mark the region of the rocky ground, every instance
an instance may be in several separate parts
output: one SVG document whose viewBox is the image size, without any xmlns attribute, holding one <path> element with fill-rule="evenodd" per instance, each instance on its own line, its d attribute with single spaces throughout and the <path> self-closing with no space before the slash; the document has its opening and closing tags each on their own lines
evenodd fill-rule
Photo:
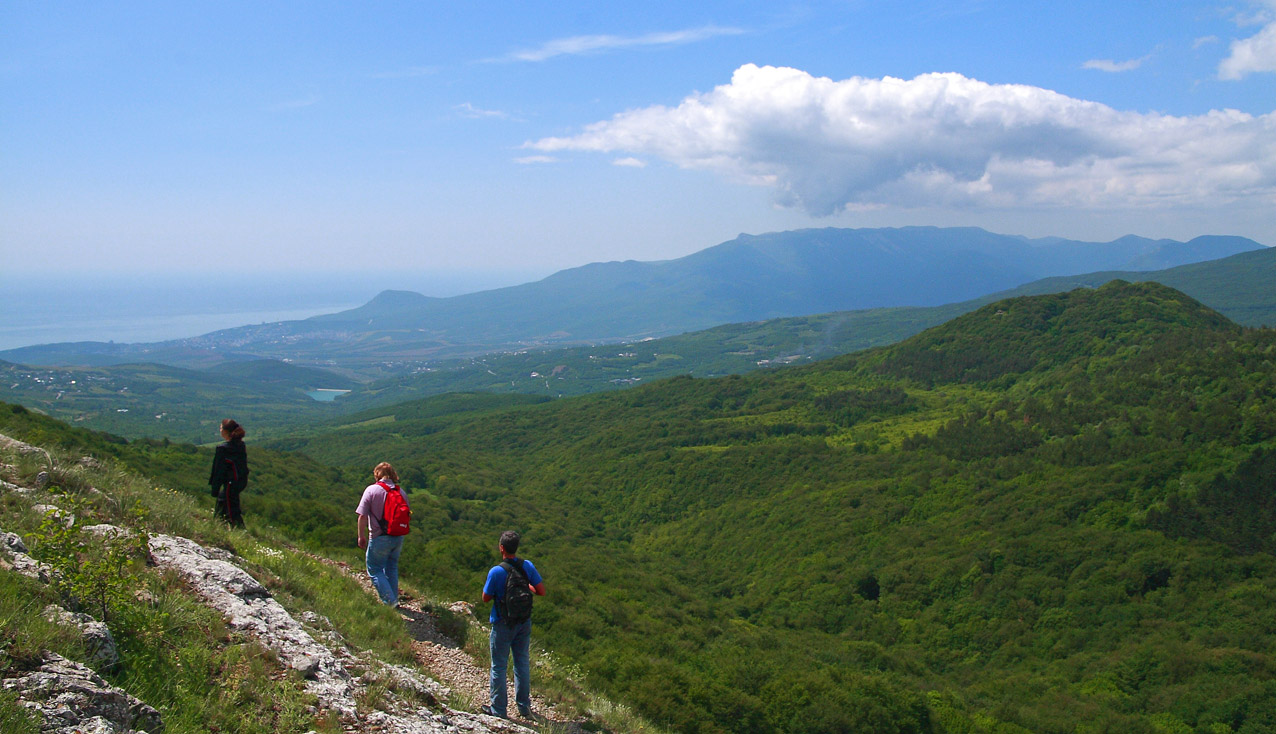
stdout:
<svg viewBox="0 0 1276 734">
<path fill-rule="evenodd" d="M 421 600 L 406 595 L 401 600 L 400 611 L 409 634 L 414 641 L 412 647 L 421 666 L 462 700 L 470 701 L 474 710 L 488 701 L 489 690 L 489 673 L 486 661 L 480 662 L 463 649 L 459 642 L 443 633 L 435 615 Z M 557 732 L 583 731 L 580 721 L 557 709 L 550 701 L 533 692 L 533 720 L 528 720 L 519 716 L 514 705 L 514 688 L 512 674 L 507 679 L 509 710 L 512 721 L 533 728 L 539 728 L 549 722 Z M 323 562 L 337 566 L 356 578 L 373 600 L 377 598 L 369 579 L 361 570 L 352 569 L 349 564 L 316 557 Z M 473 604 L 459 600 L 448 607 L 451 612 L 468 620 L 475 616 Z"/>
<path fill-rule="evenodd" d="M 300 672 L 322 708 L 337 714 L 349 732 L 383 731 L 398 734 L 520 734 L 536 729 L 570 732 L 582 729 L 542 698 L 535 698 L 536 721 L 504 720 L 476 713 L 487 696 L 487 671 L 441 631 L 434 615 L 417 600 L 408 600 L 401 611 L 422 669 L 411 669 L 375 660 L 369 651 L 350 648 L 322 617 L 309 611 L 294 619 L 244 567 L 244 561 L 223 550 L 204 547 L 186 538 L 156 534 L 149 538 L 150 561 L 181 576 L 192 594 L 225 617 L 229 628 L 251 635 L 276 653 L 282 665 Z M 17 695 L 21 704 L 41 715 L 43 732 L 57 734 L 87 733 L 162 732 L 164 723 L 156 709 L 103 681 L 91 668 L 50 653 L 38 669 L 0 680 L 3 688 Z M 29 556 L 21 537 L 0 530 L 0 572 L 20 573 L 47 584 L 51 569 Z M 44 613 L 82 631 L 83 636 L 109 634 L 104 624 L 53 606 Z M 361 710 L 356 702 L 364 688 L 392 681 L 377 710 Z M 17 492 L 41 501 L 39 482 L 32 488 L 5 482 L 0 492 Z M 41 450 L 0 435 L 0 447 L 20 452 Z M 85 529 L 102 535 L 130 532 L 107 524 Z M 362 581 L 371 595 L 366 575 L 339 564 Z M 459 710 L 447 705 L 458 700 L 474 703 Z M 96 653 L 107 643 L 95 640 L 88 647 Z M 473 610 L 462 603 L 455 612 L 472 615 Z"/>
</svg>

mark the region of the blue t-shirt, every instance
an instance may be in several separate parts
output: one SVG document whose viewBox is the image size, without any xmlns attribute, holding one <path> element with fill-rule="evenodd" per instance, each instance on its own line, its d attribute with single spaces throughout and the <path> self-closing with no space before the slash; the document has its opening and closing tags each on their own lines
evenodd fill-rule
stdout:
<svg viewBox="0 0 1276 734">
<path fill-rule="evenodd" d="M 496 565 L 489 572 L 483 590 L 484 594 L 494 598 L 490 615 L 489 621 L 495 624 L 500 618 L 500 603 L 503 598 L 507 581 L 507 572 L 501 565 Z M 530 583 L 534 587 L 542 583 L 543 579 L 530 561 L 523 559 L 523 569 Z"/>
</svg>

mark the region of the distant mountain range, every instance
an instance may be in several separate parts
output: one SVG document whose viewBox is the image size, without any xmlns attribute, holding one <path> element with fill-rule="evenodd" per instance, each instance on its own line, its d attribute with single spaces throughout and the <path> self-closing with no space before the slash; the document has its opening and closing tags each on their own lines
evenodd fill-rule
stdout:
<svg viewBox="0 0 1276 734">
<path fill-rule="evenodd" d="M 714 376 L 803 363 L 896 342 L 988 304 L 1008 298 L 1098 287 L 1112 280 L 1155 281 L 1179 290 L 1245 326 L 1276 326 L 1276 248 L 1263 248 L 1208 262 L 1149 272 L 1113 271 L 1044 279 L 1009 290 L 943 306 L 886 308 L 838 312 L 730 324 L 673 336 L 616 344 L 517 350 L 461 359 L 438 360 L 362 384 L 332 372 L 274 360 L 225 362 L 205 371 L 138 364 L 80 368 L 25 367 L 0 361 L 0 399 L 17 402 L 87 426 L 121 435 L 181 438 L 202 443 L 216 434 L 209 406 L 251 423 L 256 438 L 333 416 L 448 392 L 514 393 L 549 398 L 618 389 L 679 375 Z M 353 389 L 335 402 L 317 403 L 305 394 L 315 388 Z"/>
<path fill-rule="evenodd" d="M 730 323 L 839 311 L 901 306 L 926 307 L 967 300 L 1043 278 L 1112 270 L 1152 271 L 1265 248 L 1242 237 L 1204 236 L 1185 242 L 1128 236 L 1106 243 L 1000 235 L 976 228 L 909 227 L 896 229 L 812 229 L 740 237 L 683 258 L 666 261 L 597 263 L 560 272 L 535 283 L 447 298 L 433 298 L 410 292 L 385 291 L 360 308 L 308 319 L 228 329 L 193 338 L 152 344 L 107 344 L 92 342 L 40 346 L 0 352 L 0 359 L 23 363 L 101 365 L 145 361 L 192 367 L 266 357 L 350 370 L 373 377 L 390 362 L 416 361 L 558 345 L 610 342 L 672 335 Z"/>
<path fill-rule="evenodd" d="M 1079 288 L 1096 288 L 1114 280 L 1163 283 L 1193 297 L 1243 326 L 1276 326 L 1276 248 L 1263 248 L 1216 260 L 1149 272 L 1111 271 L 1043 279 L 1012 289 L 942 306 L 877 308 L 728 324 L 694 332 L 615 347 L 572 347 L 487 355 L 479 358 L 442 361 L 430 370 L 378 380 L 358 388 L 340 401 L 347 407 L 387 405 L 405 399 L 458 391 L 506 392 L 550 396 L 573 395 L 612 389 L 688 373 L 700 376 L 732 374 L 811 361 L 893 343 L 997 301 L 1024 296 L 1064 292 Z"/>
</svg>

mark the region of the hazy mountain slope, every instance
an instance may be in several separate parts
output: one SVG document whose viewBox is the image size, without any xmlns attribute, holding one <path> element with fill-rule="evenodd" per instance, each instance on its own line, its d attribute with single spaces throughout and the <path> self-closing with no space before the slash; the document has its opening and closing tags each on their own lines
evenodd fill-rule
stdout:
<svg viewBox="0 0 1276 734">
<path fill-rule="evenodd" d="M 1183 294 L 1157 284 L 1112 283 L 1101 288 L 996 302 L 900 344 L 788 370 L 710 380 L 678 378 L 628 390 L 466 417 L 418 403 L 384 409 L 364 424 L 339 424 L 287 439 L 287 445 L 336 464 L 389 460 L 423 480 L 438 521 L 406 565 L 443 583 L 471 583 L 462 568 L 497 528 L 521 528 L 562 591 L 538 623 L 544 640 L 574 653 L 589 675 L 678 731 L 1075 731 L 1078 717 L 1117 731 L 1262 731 L 1276 725 L 1276 594 L 1261 580 L 1276 575 L 1276 510 L 1269 491 L 1276 438 L 1276 331 L 1241 329 Z M 1234 510 L 1245 502 L 1247 522 L 1237 525 Z"/>
<path fill-rule="evenodd" d="M 898 306 L 931 306 L 978 297 L 1044 277 L 1107 269 L 1153 267 L 1205 257 L 1221 257 L 1262 246 L 1240 237 L 1200 237 L 1188 243 L 1127 237 L 1108 243 L 1075 242 L 1056 238 L 1033 240 L 970 228 L 913 227 L 897 229 L 827 229 L 745 235 L 678 260 L 598 263 L 563 271 L 535 283 L 447 298 L 431 298 L 408 292 L 384 292 L 360 308 L 299 321 L 248 326 L 158 345 L 53 345 L 0 353 L 0 358 L 23 363 L 130 361 L 207 364 L 212 354 L 240 360 L 245 354 L 376 371 L 385 362 L 480 354 L 504 349 L 664 336 L 735 322 L 845 310 Z"/>
<path fill-rule="evenodd" d="M 218 415 L 232 415 L 269 434 L 340 414 L 446 392 L 521 393 L 555 397 L 618 389 L 677 375 L 713 376 L 795 364 L 893 343 L 1001 298 L 1098 286 L 1113 279 L 1150 280 L 1172 285 L 1244 325 L 1276 324 L 1276 249 L 1262 249 L 1212 261 L 1152 272 L 1105 272 L 1042 280 L 1006 292 L 939 307 L 876 309 L 732 324 L 666 338 L 622 344 L 498 353 L 470 359 L 436 362 L 424 369 L 358 386 L 344 376 L 275 361 L 231 361 L 207 371 L 154 370 L 151 376 L 142 367 L 103 367 L 91 372 L 97 381 L 68 386 L 78 371 L 0 366 L 0 392 L 0 398 L 17 401 L 87 425 L 129 436 L 165 436 L 203 442 L 208 439 Z M 311 402 L 300 391 L 316 387 L 355 389 L 335 404 Z M 163 372 L 163 389 L 152 383 Z M 86 385 L 99 387 L 89 396 Z"/>
<path fill-rule="evenodd" d="M 1115 279 L 1158 282 L 1179 289 L 1244 326 L 1276 325 L 1276 249 L 1265 248 L 1221 259 L 1152 272 L 1105 272 L 1040 280 L 1017 288 L 963 302 L 934 307 L 905 307 L 824 314 L 727 325 L 696 332 L 636 343 L 487 355 L 481 358 L 438 362 L 429 371 L 383 379 L 361 387 L 342 399 L 346 407 L 361 407 L 452 391 L 519 392 L 552 396 L 572 395 L 631 386 L 636 383 L 681 374 L 715 376 L 799 363 L 893 343 L 997 300 L 1024 295 L 1036 295 L 1098 286 Z"/>
<path fill-rule="evenodd" d="M 969 299 L 1043 277 L 1115 268 L 1155 269 L 1157 261 L 1173 263 L 1222 257 L 1258 247 L 1245 238 L 1205 237 L 1184 243 L 1127 237 L 1110 243 L 1085 243 L 1057 240 L 1035 242 L 973 228 L 914 228 L 866 230 L 828 229 L 748 235 L 672 261 L 598 263 L 557 273 L 537 283 L 445 299 L 433 299 L 401 293 L 383 294 L 359 309 L 309 319 L 309 328 L 453 330 L 466 333 L 469 340 L 508 341 L 549 338 L 558 331 L 579 339 L 611 339 L 684 331 L 716 324 L 822 312 L 896 306 L 929 306 Z"/>
<path fill-rule="evenodd" d="M 1207 262 L 1194 263 L 1154 272 L 1114 271 L 1045 279 L 1021 287 L 1009 293 L 1028 295 L 1068 290 L 1079 287 L 1096 287 L 1111 280 L 1154 281 L 1182 291 L 1209 305 L 1238 323 L 1249 326 L 1276 326 L 1276 249 L 1265 248 Z"/>
</svg>

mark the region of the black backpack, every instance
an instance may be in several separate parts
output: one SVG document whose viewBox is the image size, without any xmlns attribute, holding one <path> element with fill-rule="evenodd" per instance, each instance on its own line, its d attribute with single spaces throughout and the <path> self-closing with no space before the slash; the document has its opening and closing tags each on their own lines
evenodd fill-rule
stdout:
<svg viewBox="0 0 1276 734">
<path fill-rule="evenodd" d="M 507 576 L 504 596 L 502 600 L 501 620 L 512 627 L 530 619 L 532 610 L 533 594 L 529 586 L 529 581 L 523 565 L 524 561 L 517 559 L 510 559 L 502 562 L 500 566 L 506 570 Z"/>
</svg>

